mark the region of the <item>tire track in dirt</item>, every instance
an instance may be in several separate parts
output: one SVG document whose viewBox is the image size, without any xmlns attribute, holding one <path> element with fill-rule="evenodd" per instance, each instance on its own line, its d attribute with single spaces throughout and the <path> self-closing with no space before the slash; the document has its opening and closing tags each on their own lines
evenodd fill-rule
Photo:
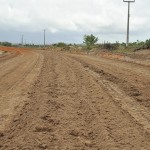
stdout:
<svg viewBox="0 0 150 150">
<path fill-rule="evenodd" d="M 20 54 L 16 52 L 10 53 L 12 52 L 6 52 L 6 54 L 4 54 L 1 56 L 0 57 L 0 63 L 10 59 L 12 59 L 19 55 Z"/>
<path fill-rule="evenodd" d="M 120 107 L 128 112 L 137 122 L 138 123 L 142 125 L 145 130 L 149 133 L 150 133 L 150 113 L 148 108 L 142 105 L 136 100 L 136 96 L 139 96 L 140 94 L 138 90 L 127 82 L 123 81 L 120 79 L 106 72 L 100 68 L 90 65 L 84 61 L 80 59 L 75 58 L 75 60 L 79 61 L 88 71 L 88 73 L 94 76 L 96 81 L 103 86 L 114 99 L 118 104 L 119 102 Z M 118 86 L 119 82 L 120 82 L 122 86 L 122 82 L 126 83 L 125 84 L 125 89 L 124 86 L 122 91 L 120 88 L 120 86 Z M 131 91 L 128 93 L 129 89 Z M 127 88 L 127 92 L 126 90 Z"/>
<path fill-rule="evenodd" d="M 7 62 L 5 61 L 10 61 L 11 60 L 12 62 L 13 58 L 17 58 L 17 56 L 22 56 L 27 53 L 29 54 L 31 50 L 31 49 L 24 48 L 26 49 L 22 48 L 14 47 L 0 46 L 0 50 L 6 53 L 0 57 L 0 63 L 4 62 L 5 63 Z M 1 67 L 1 63 L 0 65 Z"/>
<path fill-rule="evenodd" d="M 84 67 L 88 74 L 93 77 L 93 78 L 100 86 L 104 88 L 105 92 L 109 95 L 110 95 L 111 98 L 115 103 L 117 105 L 123 110 L 125 110 L 125 113 L 127 113 L 133 117 L 134 119 L 132 120 L 133 122 L 135 118 L 135 122 L 141 125 L 141 126 L 146 132 L 149 138 L 150 132 L 150 114 L 148 109 L 138 104 L 137 101 L 132 98 L 128 96 L 116 85 L 112 82 L 108 80 L 101 75 L 101 71 L 99 75 L 99 70 L 97 73 L 97 69 L 92 70 L 94 69 L 90 67 L 88 67 L 87 63 L 85 66 L 85 62 L 80 64 L 84 66 Z M 102 74 L 105 74 L 103 71 Z M 112 128 L 111 126 L 110 128 Z"/>
<path fill-rule="evenodd" d="M 0 63 L 0 67 L 1 71 L 5 69 L 7 69 L 5 68 L 11 64 L 15 63 L 17 59 L 21 59 L 19 57 L 23 57 L 19 55 L 18 57 L 12 57 L 14 58 L 9 59 L 11 58 L 1 61 Z"/>
<path fill-rule="evenodd" d="M 44 149 L 51 150 L 68 150 L 98 150 L 102 149 L 105 150 L 109 149 L 114 150 L 118 150 L 122 149 L 126 150 L 130 149 L 135 150 L 140 149 L 144 149 L 148 150 L 150 146 L 149 136 L 137 122 L 125 111 L 121 108 L 118 102 L 114 101 L 114 95 L 107 90 L 106 89 L 106 85 L 99 76 L 89 69 L 84 67 L 81 63 L 61 53 L 53 51 L 42 52 L 44 56 L 44 61 L 42 70 L 37 80 L 34 84 L 31 92 L 28 93 L 28 99 L 22 109 L 14 118 L 12 124 L 6 132 L 1 133 L 0 140 L 0 149 L 3 150 L 17 149 L 21 150 L 25 149 L 32 150 Z"/>
<path fill-rule="evenodd" d="M 84 67 L 88 67 L 95 72 L 96 72 L 102 76 L 107 80 L 112 82 L 118 85 L 122 90 L 126 92 L 126 94 L 132 97 L 137 100 L 137 103 L 139 103 L 144 106 L 148 108 L 146 109 L 150 109 L 150 85 L 150 80 L 149 76 L 150 72 L 149 67 L 141 67 L 140 65 L 127 63 L 120 61 L 112 60 L 101 58 L 100 59 L 93 57 L 88 56 L 74 55 L 73 57 L 78 61 L 82 63 Z"/>
<path fill-rule="evenodd" d="M 30 72 L 32 72 L 33 69 L 37 67 L 38 63 L 42 60 L 42 56 L 38 54 L 39 55 L 35 54 L 33 55 L 37 55 L 35 59 L 34 57 L 34 60 L 31 62 L 27 64 L 26 63 L 26 67 L 24 69 L 22 65 L 21 69 L 27 70 L 21 75 L 23 76 L 11 85 L 13 86 L 11 86 L 7 89 L 9 90 L 16 87 L 18 85 L 27 77 L 28 74 L 29 76 Z M 18 71 L 18 68 L 17 69 Z"/>
<path fill-rule="evenodd" d="M 11 89 L 13 87 L 17 86 L 17 84 L 19 84 L 29 73 L 36 65 L 39 60 L 40 62 L 40 55 L 35 53 L 31 54 L 33 55 L 18 58 L 18 59 L 13 60 L 14 62 L 14 63 L 11 60 L 8 65 L 7 63 L 7 68 L 6 66 L 2 66 L 1 71 L 2 71 L 0 75 L 0 81 L 1 85 L 0 89 L 2 93 L 3 89 L 5 91 Z M 19 60 L 19 64 L 18 62 Z M 12 66 L 12 62 L 13 64 Z"/>
<path fill-rule="evenodd" d="M 109 81 L 104 79 L 97 73 L 89 69 L 88 72 L 89 73 L 93 76 L 94 76 L 96 81 L 107 90 L 109 95 L 111 95 L 116 102 L 120 105 L 122 109 L 128 112 L 137 122 L 138 123 L 142 125 L 145 130 L 149 133 L 150 133 L 150 114 L 148 109 L 144 107 L 137 103 L 137 102 L 134 98 L 130 98 L 132 97 L 126 95 L 118 86 Z"/>
<path fill-rule="evenodd" d="M 14 116 L 15 112 L 19 111 L 19 110 L 27 99 L 26 94 L 29 90 L 39 71 L 42 63 L 43 56 L 40 54 L 33 52 L 28 53 L 30 54 L 23 54 L 15 59 L 8 61 L 7 60 L 5 65 L 0 68 L 0 69 L 4 71 L 0 73 L 0 91 L 1 89 L 0 98 L 0 129 L 6 128 L 4 127 L 8 125 L 9 125 L 10 119 Z M 7 68 L 6 66 L 7 63 Z"/>
</svg>

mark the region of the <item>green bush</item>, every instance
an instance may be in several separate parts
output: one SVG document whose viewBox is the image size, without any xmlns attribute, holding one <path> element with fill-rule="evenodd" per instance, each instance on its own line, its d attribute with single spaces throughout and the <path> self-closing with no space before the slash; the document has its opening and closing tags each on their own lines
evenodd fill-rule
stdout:
<svg viewBox="0 0 150 150">
<path fill-rule="evenodd" d="M 12 46 L 12 43 L 8 42 L 0 42 L 0 45 L 3 46 Z"/>
<path fill-rule="evenodd" d="M 67 45 L 67 44 L 63 42 L 60 42 L 55 44 L 52 46 L 61 47 L 66 47 Z"/>
<path fill-rule="evenodd" d="M 145 46 L 148 50 L 150 47 L 150 39 L 148 39 L 147 41 L 146 39 Z"/>
</svg>

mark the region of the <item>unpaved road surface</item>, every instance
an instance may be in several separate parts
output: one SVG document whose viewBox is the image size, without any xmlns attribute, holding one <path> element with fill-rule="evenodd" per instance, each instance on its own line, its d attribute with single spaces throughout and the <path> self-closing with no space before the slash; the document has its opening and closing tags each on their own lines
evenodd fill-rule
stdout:
<svg viewBox="0 0 150 150">
<path fill-rule="evenodd" d="M 6 52 L 4 56 L 3 54 L 0 59 L 0 130 L 1 130 L 5 127 L 6 127 L 9 122 L 9 121 L 15 114 L 20 109 L 22 109 L 22 107 L 27 99 L 27 92 L 30 91 L 29 89 L 31 85 L 36 79 L 40 71 L 42 64 L 43 59 L 43 55 L 33 52 L 21 49 L 20 52 L 17 49 L 16 51 L 12 50 L 8 52 Z M 7 48 L 4 49 L 7 50 Z"/>
<path fill-rule="evenodd" d="M 8 59 L 14 63 L 10 63 L 10 66 L 4 67 L 3 66 L 7 61 L 2 63 L 1 79 L 0 81 L 2 94 L 5 95 L 5 99 L 1 99 L 1 103 L 8 100 L 10 105 L 9 95 L 4 93 L 13 93 L 13 89 L 23 95 L 18 97 L 20 98 L 16 103 L 20 102 L 24 103 L 19 108 L 21 109 L 14 110 L 15 114 L 12 118 L 10 124 L 0 132 L 0 150 L 40 150 L 44 149 L 51 150 L 121 150 L 150 150 L 150 69 L 148 66 L 144 66 L 132 63 L 89 56 L 62 53 L 54 51 L 43 51 L 25 57 L 28 61 L 18 58 Z M 27 85 L 20 85 L 20 80 L 18 87 L 17 85 L 16 78 L 21 79 L 23 71 L 37 69 L 36 65 L 27 69 L 33 63 L 38 61 L 42 63 L 42 67 L 38 66 L 39 70 L 41 68 L 39 76 L 31 86 Z M 13 94 L 11 94 L 11 103 L 15 102 Z M 21 88 L 25 86 L 23 91 L 14 88 L 19 87 Z M 5 107 L 0 108 L 4 110 L 8 107 L 4 102 Z M 34 76 L 37 76 L 37 72 L 34 71 Z M 28 76 L 32 73 L 28 72 Z M 21 82 L 25 82 L 24 78 Z M 19 100 L 23 98 L 26 100 Z M 18 67 L 18 62 L 20 62 Z M 17 73 L 15 77 L 15 72 Z"/>
</svg>

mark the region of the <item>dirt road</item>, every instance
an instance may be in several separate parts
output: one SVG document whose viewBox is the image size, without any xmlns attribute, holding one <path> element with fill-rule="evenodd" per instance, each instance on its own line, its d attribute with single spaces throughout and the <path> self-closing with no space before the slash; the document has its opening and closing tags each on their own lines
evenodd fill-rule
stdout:
<svg viewBox="0 0 150 150">
<path fill-rule="evenodd" d="M 21 49 L 20 52 L 17 50 L 12 50 L 10 51 L 0 58 L 0 130 L 2 130 L 6 125 L 8 121 L 9 124 L 9 121 L 15 114 L 20 109 L 22 109 L 22 107 L 27 98 L 26 94 L 30 87 L 32 83 L 34 83 L 42 65 L 43 57 L 42 55 L 37 53 L 26 50 Z"/>
<path fill-rule="evenodd" d="M 1 79 L 0 81 L 2 94 L 5 95 L 5 101 L 3 96 L 1 102 L 4 106 L 0 108 L 4 110 L 9 106 L 3 102 L 9 100 L 10 95 L 5 94 L 8 89 L 11 93 L 11 103 L 21 103 L 20 109 L 14 110 L 15 114 L 12 118 L 11 124 L 7 125 L 7 128 L 0 131 L 0 150 L 38 150 L 42 149 L 53 150 L 127 150 L 150 150 L 150 67 L 127 62 L 106 59 L 83 55 L 68 54 L 52 51 L 42 51 L 26 57 L 23 58 L 28 60 L 28 61 L 18 58 L 9 59 L 10 65 L 8 68 L 3 66 L 9 61 L 4 61 L 1 66 L 3 71 L 0 72 Z M 38 78 L 35 80 L 35 77 L 38 73 L 34 71 L 33 76 L 28 81 L 27 85 L 23 84 L 17 79 L 20 85 L 17 85 L 15 71 L 17 75 L 24 84 L 26 80 L 21 78 L 26 69 L 32 71 L 36 69 L 35 62 L 42 62 L 42 68 L 39 64 L 38 70 L 41 68 Z M 17 91 L 20 95 L 18 96 L 19 100 L 14 99 L 13 91 Z M 23 92 L 16 89 L 13 90 L 14 87 L 24 88 Z M 30 87 L 31 82 L 34 78 L 35 81 Z M 31 73 L 27 72 L 29 77 Z M 28 58 L 32 56 L 33 59 Z"/>
</svg>

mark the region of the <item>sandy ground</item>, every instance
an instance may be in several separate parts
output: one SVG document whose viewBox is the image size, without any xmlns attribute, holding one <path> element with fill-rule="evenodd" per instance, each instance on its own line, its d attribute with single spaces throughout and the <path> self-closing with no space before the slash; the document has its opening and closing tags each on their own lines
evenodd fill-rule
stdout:
<svg viewBox="0 0 150 150">
<path fill-rule="evenodd" d="M 0 106 L 0 112 L 1 116 L 0 121 L 1 125 L 0 140 L 0 150 L 40 150 L 44 149 L 49 150 L 127 150 L 150 150 L 150 67 L 140 64 L 118 60 L 114 60 L 86 55 L 69 54 L 53 51 L 38 51 L 37 53 L 33 52 L 29 54 L 23 54 L 13 58 L 0 62 L 0 89 L 1 93 Z M 6 118 L 11 118 L 10 120 Z"/>
<path fill-rule="evenodd" d="M 1 55 L 5 52 L 2 51 L 0 51 L 0 55 Z"/>
</svg>

